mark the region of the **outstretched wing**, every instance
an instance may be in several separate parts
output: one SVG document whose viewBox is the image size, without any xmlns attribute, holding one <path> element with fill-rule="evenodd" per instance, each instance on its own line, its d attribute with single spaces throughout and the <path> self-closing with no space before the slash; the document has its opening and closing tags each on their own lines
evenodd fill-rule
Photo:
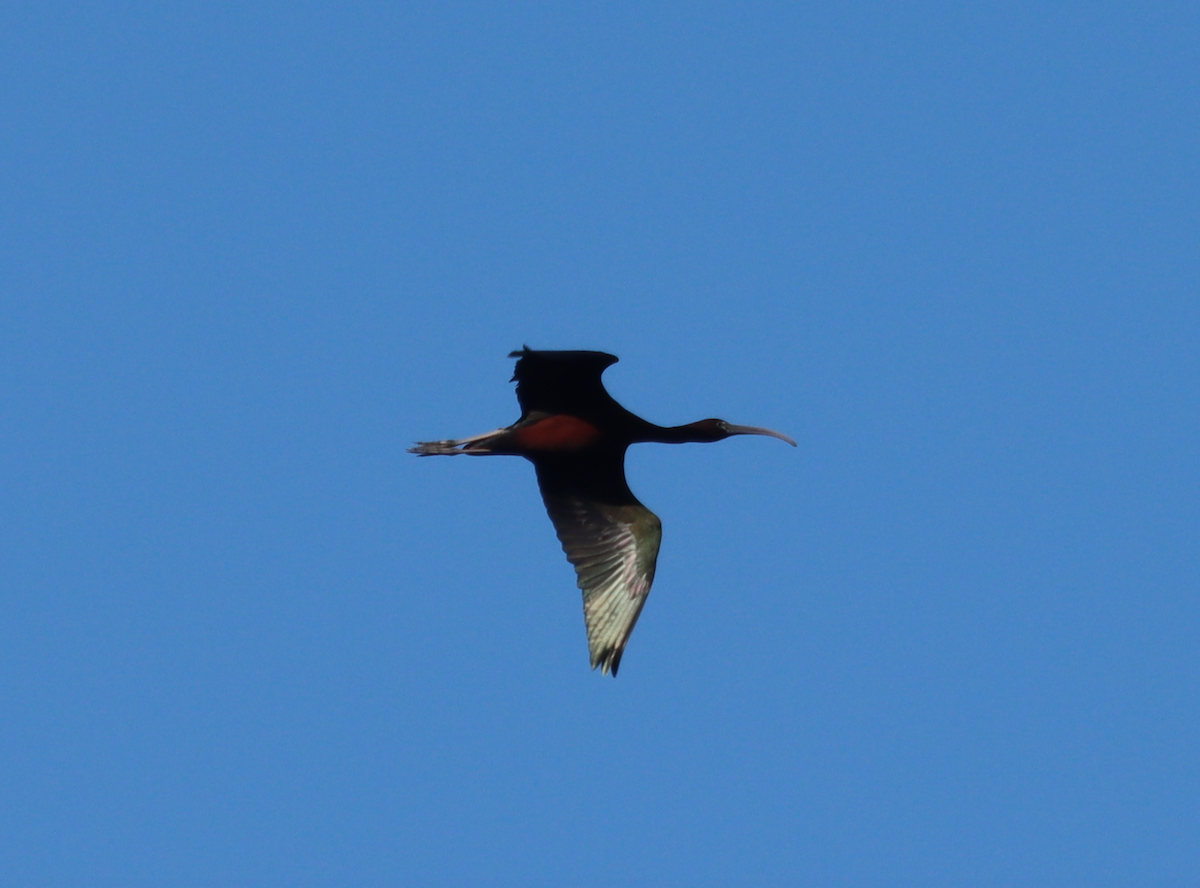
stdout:
<svg viewBox="0 0 1200 888">
<path fill-rule="evenodd" d="M 569 561 L 575 567 L 578 586 L 582 591 L 592 667 L 616 675 L 623 652 L 652 585 L 661 538 L 661 522 L 629 490 L 624 473 L 624 443 L 600 443 L 582 452 L 525 454 L 535 465 L 544 502 Z M 603 370 L 618 360 L 612 354 L 590 351 L 536 351 L 526 348 L 509 356 L 518 358 L 514 374 L 523 421 L 532 414 L 563 415 L 595 423 L 601 428 L 637 420 L 606 392 L 601 380 Z"/>
<path fill-rule="evenodd" d="M 615 676 L 625 647 L 652 585 L 661 538 L 661 521 L 641 503 L 612 505 L 565 493 L 549 492 L 543 489 L 544 502 L 567 557 L 576 570 L 578 585 L 583 594 L 584 611 L 592 667 Z"/>
<path fill-rule="evenodd" d="M 518 358 L 514 371 L 513 381 L 518 383 L 516 393 L 524 418 L 533 411 L 553 414 L 588 415 L 620 408 L 604 388 L 601 378 L 604 369 L 618 361 L 612 354 L 593 351 L 534 351 L 526 346 L 523 350 L 511 352 L 510 357 Z"/>
</svg>

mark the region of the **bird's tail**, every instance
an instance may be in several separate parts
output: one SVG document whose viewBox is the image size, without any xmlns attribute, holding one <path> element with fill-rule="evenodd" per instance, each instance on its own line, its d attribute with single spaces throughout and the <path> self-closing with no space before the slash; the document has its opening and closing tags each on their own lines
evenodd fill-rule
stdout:
<svg viewBox="0 0 1200 888">
<path fill-rule="evenodd" d="M 484 455 L 499 452 L 492 447 L 510 430 L 503 428 L 486 433 L 461 439 L 424 442 L 417 442 L 416 446 L 409 448 L 407 452 L 422 456 L 470 454 L 474 455 Z"/>
</svg>

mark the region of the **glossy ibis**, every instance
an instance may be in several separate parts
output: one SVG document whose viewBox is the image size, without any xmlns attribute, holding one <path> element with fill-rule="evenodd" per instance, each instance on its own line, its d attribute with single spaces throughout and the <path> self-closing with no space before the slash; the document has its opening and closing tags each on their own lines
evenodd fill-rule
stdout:
<svg viewBox="0 0 1200 888">
<path fill-rule="evenodd" d="M 718 419 L 707 419 L 680 426 L 662 427 L 641 419 L 618 404 L 605 390 L 600 376 L 618 357 L 595 351 L 537 351 L 526 348 L 509 355 L 517 360 L 513 379 L 522 415 L 514 425 L 467 438 L 419 443 L 408 451 L 420 455 L 520 455 L 533 462 L 545 506 L 582 591 L 592 667 L 616 675 L 623 651 L 651 588 L 661 537 L 661 521 L 631 493 L 624 473 L 624 453 L 630 444 L 648 442 L 668 443 L 715 442 L 736 435 L 766 435 L 797 445 L 789 436 L 765 428 L 734 425 Z"/>
</svg>

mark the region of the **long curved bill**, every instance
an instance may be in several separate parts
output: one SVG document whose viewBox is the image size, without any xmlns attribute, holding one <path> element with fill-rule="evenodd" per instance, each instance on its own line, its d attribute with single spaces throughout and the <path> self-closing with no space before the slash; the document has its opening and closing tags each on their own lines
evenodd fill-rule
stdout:
<svg viewBox="0 0 1200 888">
<path fill-rule="evenodd" d="M 795 447 L 798 443 L 790 437 L 777 431 L 761 427 L 746 426 L 727 424 L 726 426 L 727 430 L 730 435 L 756 435 L 773 437 L 784 441 Z"/>
</svg>

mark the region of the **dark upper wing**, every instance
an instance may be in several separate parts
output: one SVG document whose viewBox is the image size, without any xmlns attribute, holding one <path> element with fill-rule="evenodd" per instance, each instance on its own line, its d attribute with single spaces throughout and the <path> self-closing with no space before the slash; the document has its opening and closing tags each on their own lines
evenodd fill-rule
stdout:
<svg viewBox="0 0 1200 888">
<path fill-rule="evenodd" d="M 605 412 L 618 405 L 604 389 L 601 378 L 604 369 L 619 360 L 614 356 L 603 352 L 587 351 L 534 351 L 525 346 L 524 350 L 511 352 L 510 357 L 518 358 L 512 379 L 518 383 L 516 393 L 524 416 L 532 412 L 579 414 Z"/>
<path fill-rule="evenodd" d="M 577 573 L 577 583 L 582 592 L 592 667 L 616 674 L 625 647 L 652 585 L 661 538 L 661 521 L 632 495 L 624 478 L 622 449 L 569 458 L 548 458 L 534 460 L 544 502 L 564 551 Z"/>
</svg>

